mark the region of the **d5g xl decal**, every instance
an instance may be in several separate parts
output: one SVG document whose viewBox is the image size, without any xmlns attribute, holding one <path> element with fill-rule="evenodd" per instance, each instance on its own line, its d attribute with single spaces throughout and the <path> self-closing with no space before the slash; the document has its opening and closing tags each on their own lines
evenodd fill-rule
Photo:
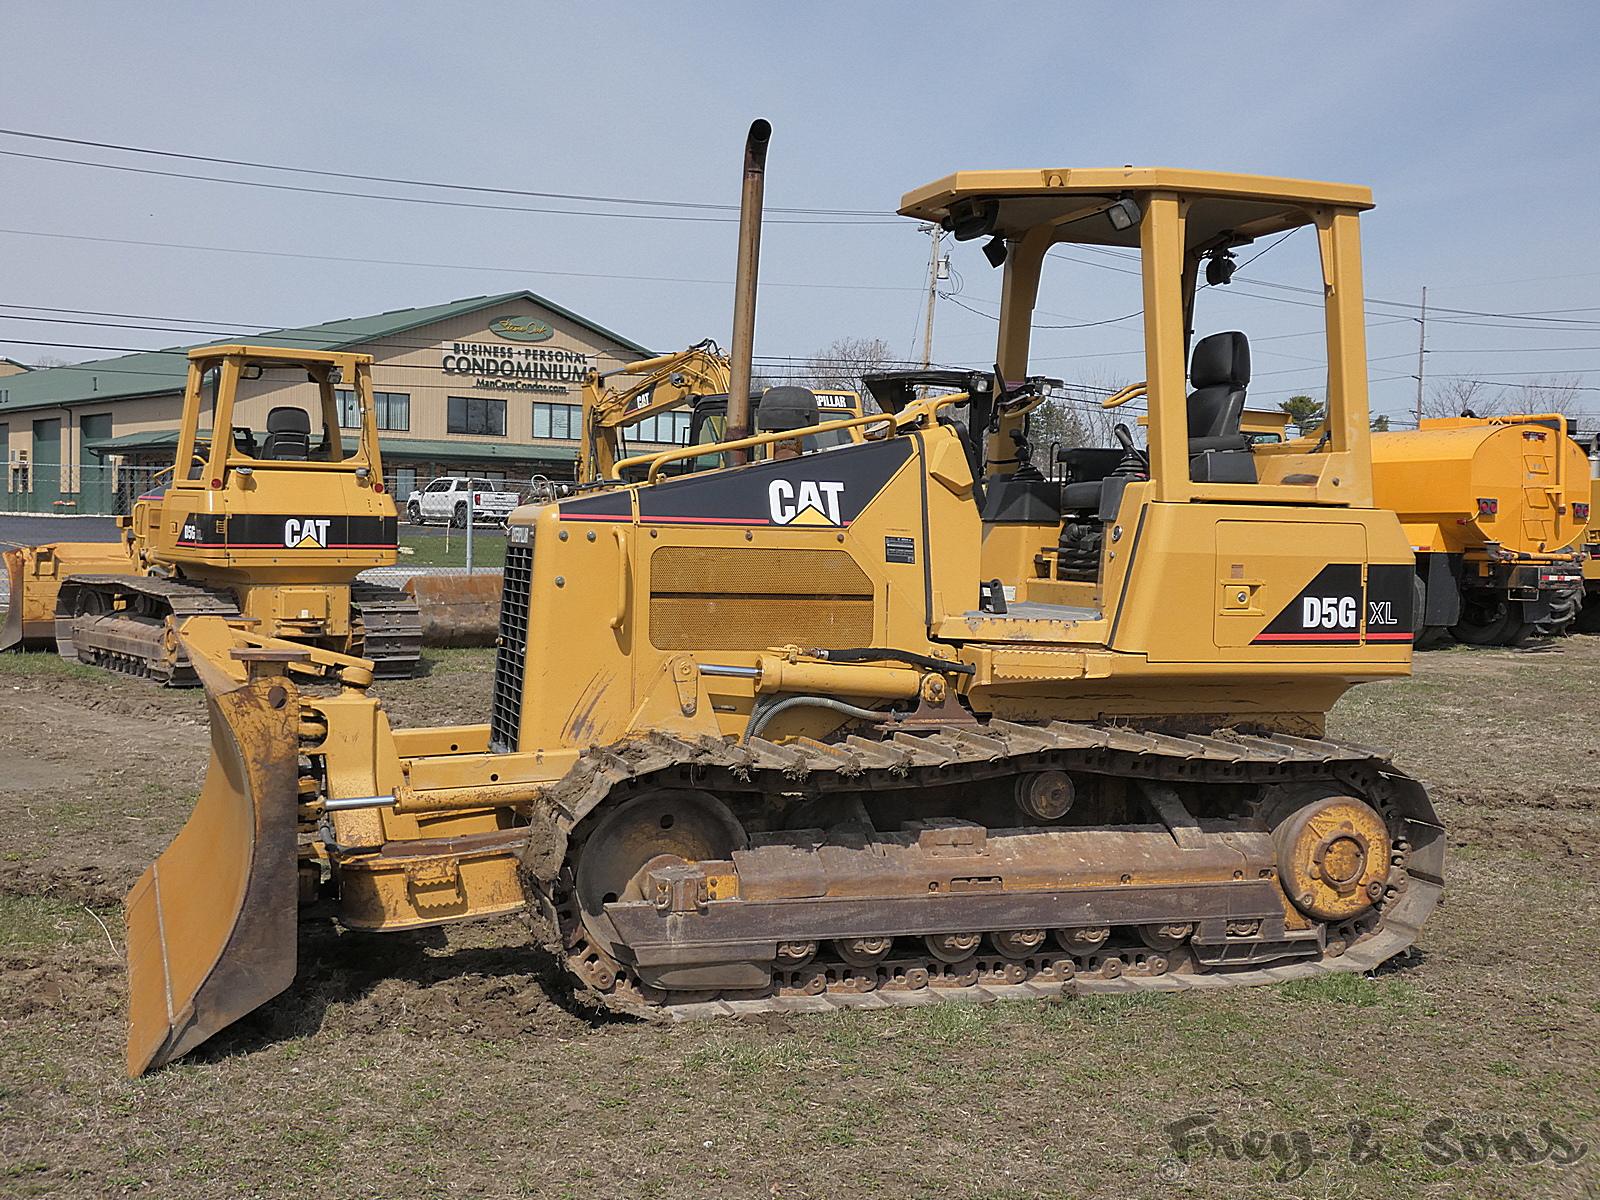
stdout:
<svg viewBox="0 0 1600 1200">
<path fill-rule="evenodd" d="M 1367 587 L 1363 588 L 1361 563 L 1327 564 L 1299 594 L 1251 641 L 1255 645 L 1282 644 L 1358 645 L 1363 641 L 1412 641 L 1412 567 L 1403 564 L 1377 564 L 1369 567 Z"/>
<path fill-rule="evenodd" d="M 1408 564 L 1373 564 L 1368 567 L 1365 638 L 1369 642 L 1388 642 L 1409 643 L 1414 640 L 1414 606 L 1416 598 L 1415 568 Z"/>
</svg>

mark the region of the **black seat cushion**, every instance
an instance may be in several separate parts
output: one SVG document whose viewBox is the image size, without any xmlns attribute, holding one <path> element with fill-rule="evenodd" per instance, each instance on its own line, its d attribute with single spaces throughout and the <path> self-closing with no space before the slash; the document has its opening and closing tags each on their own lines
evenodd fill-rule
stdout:
<svg viewBox="0 0 1600 1200">
<path fill-rule="evenodd" d="M 1240 435 L 1246 389 L 1250 379 L 1250 358 L 1248 340 L 1242 332 L 1232 331 L 1208 336 L 1197 343 L 1192 353 L 1190 379 L 1193 390 L 1188 399 L 1188 435 L 1191 440 L 1202 439 L 1231 438 Z M 1197 453 L 1203 448 L 1196 447 L 1190 452 Z"/>
<path fill-rule="evenodd" d="M 267 419 L 267 435 L 262 446 L 262 457 L 269 460 L 290 461 L 306 461 L 310 450 L 310 416 L 304 409 L 288 406 L 279 406 L 270 410 Z"/>
</svg>

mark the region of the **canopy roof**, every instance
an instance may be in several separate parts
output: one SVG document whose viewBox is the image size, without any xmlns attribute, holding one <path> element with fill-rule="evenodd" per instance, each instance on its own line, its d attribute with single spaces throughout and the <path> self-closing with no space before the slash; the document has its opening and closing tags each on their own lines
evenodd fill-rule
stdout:
<svg viewBox="0 0 1600 1200">
<path fill-rule="evenodd" d="M 1326 206 L 1360 211 L 1373 207 L 1370 189 L 1362 186 L 1261 176 L 1154 167 L 1124 168 L 960 171 L 907 193 L 901 201 L 900 214 L 950 227 L 957 217 L 994 205 L 994 224 L 976 237 L 995 233 L 1012 240 L 1039 226 L 1056 225 L 1056 241 L 1135 248 L 1139 243 L 1138 226 L 1119 230 L 1100 215 L 1120 197 L 1153 192 L 1177 193 L 1191 199 L 1186 221 L 1186 241 L 1190 247 L 1209 244 L 1225 233 L 1235 233 L 1234 244 L 1309 223 L 1311 208 Z"/>
</svg>

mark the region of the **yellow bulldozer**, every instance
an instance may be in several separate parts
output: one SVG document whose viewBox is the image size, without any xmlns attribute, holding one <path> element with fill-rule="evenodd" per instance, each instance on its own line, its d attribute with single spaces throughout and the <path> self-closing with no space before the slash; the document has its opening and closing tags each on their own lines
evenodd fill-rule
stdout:
<svg viewBox="0 0 1600 1200">
<path fill-rule="evenodd" d="M 289 986 L 297 972 L 296 913 L 333 910 L 346 928 L 381 933 L 523 912 L 587 996 L 617 1011 L 682 1017 L 1256 984 L 1374 967 L 1410 946 L 1442 893 L 1444 837 L 1424 790 L 1380 753 L 1327 739 L 1325 714 L 1351 685 L 1409 673 L 1413 556 L 1395 515 L 1373 504 L 1358 222 L 1371 194 L 1359 186 L 1159 168 L 962 171 L 908 193 L 900 211 L 1005 257 L 997 369 L 887 373 L 867 381 L 883 413 L 824 422 L 798 397 L 775 428 L 752 431 L 748 400 L 760 203 L 769 127 L 757 121 L 748 143 L 725 440 L 619 460 L 613 483 L 513 514 L 487 721 L 458 727 L 393 728 L 360 663 L 198 619 L 181 632 L 209 695 L 213 759 L 193 817 L 127 897 L 131 1071 L 136 1075 L 182 1054 Z M 1138 258 L 1143 278 L 1148 449 L 1123 426 L 1112 454 L 1086 447 L 1072 483 L 1051 482 L 1032 463 L 1028 419 L 1056 385 L 1028 372 L 1030 325 L 1047 252 L 1066 243 L 1118 248 Z M 1325 441 L 1252 444 L 1239 426 L 1250 374 L 1246 335 L 1226 330 L 1190 343 L 1197 272 L 1238 246 L 1304 226 L 1321 251 L 1330 370 Z M 861 436 L 823 454 L 789 452 L 844 428 Z M 703 454 L 733 464 L 674 477 L 674 465 Z"/>
<path fill-rule="evenodd" d="M 1374 493 L 1378 503 L 1397 512 L 1416 556 L 1417 645 L 1425 649 L 1456 641 L 1474 645 L 1520 646 L 1566 633 L 1578 616 L 1584 597 L 1582 540 L 1590 518 L 1591 484 L 1585 453 L 1570 437 L 1567 418 L 1560 414 L 1421 419 L 1418 429 L 1375 433 L 1372 439 Z"/>
<path fill-rule="evenodd" d="M 179 635 L 184 623 L 197 616 L 214 616 L 263 636 L 290 639 L 370 660 L 379 677 L 409 677 L 420 659 L 421 629 L 416 602 L 396 589 L 358 580 L 360 571 L 396 564 L 397 507 L 383 485 L 368 355 L 227 344 L 190 350 L 176 461 L 118 522 L 117 543 L 56 543 L 5 552 L 11 597 L 0 648 L 53 643 L 64 658 L 100 665 L 171 686 L 193 686 L 199 682 Z M 317 412 L 291 403 L 271 408 L 261 432 L 237 423 L 242 386 L 261 379 L 310 382 L 317 391 Z M 342 382 L 355 396 L 361 425 L 351 444 L 342 439 L 335 384 Z"/>
</svg>

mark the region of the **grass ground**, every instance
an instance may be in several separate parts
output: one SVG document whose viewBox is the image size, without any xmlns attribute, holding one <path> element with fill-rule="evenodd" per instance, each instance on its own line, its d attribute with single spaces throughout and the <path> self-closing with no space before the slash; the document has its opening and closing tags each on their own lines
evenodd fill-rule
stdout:
<svg viewBox="0 0 1600 1200">
<path fill-rule="evenodd" d="M 326 1196 L 823 1197 L 848 1196 L 1600 1196 L 1600 854 L 1600 781 L 1591 764 L 1600 739 L 1600 638 L 1535 653 L 1450 651 L 1420 656 L 1415 679 L 1357 689 L 1333 714 L 1336 736 L 1395 748 L 1399 763 L 1429 783 L 1452 837 L 1447 898 L 1411 959 L 1378 974 L 1213 995 L 923 1009 L 673 1027 L 597 1019 L 570 1006 L 516 922 L 396 938 L 310 932 L 295 987 L 185 1060 L 140 1082 L 122 1079 L 121 894 L 184 819 L 205 763 L 204 701 L 37 657 L 0 656 L 0 1195 Z M 396 721 L 407 725 L 477 718 L 487 704 L 489 651 L 432 652 L 426 678 L 381 686 Z"/>
<path fill-rule="evenodd" d="M 433 526 L 420 528 L 402 524 L 399 536 L 401 550 L 397 566 L 463 567 L 467 564 L 465 530 Z M 482 525 L 474 528 L 472 562 L 476 569 L 500 570 L 504 563 L 506 538 L 503 527 L 496 525 Z"/>
</svg>

